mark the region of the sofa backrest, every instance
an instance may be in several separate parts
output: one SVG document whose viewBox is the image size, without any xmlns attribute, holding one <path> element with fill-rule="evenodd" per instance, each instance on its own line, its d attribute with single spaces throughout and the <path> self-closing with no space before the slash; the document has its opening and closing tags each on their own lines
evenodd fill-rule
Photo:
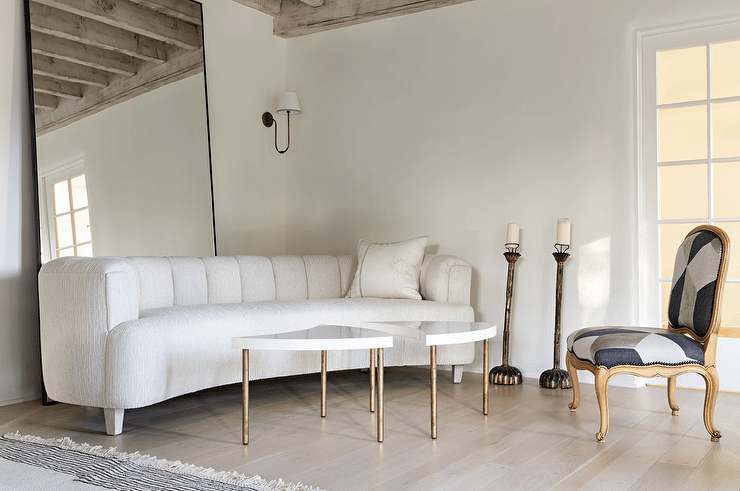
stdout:
<svg viewBox="0 0 740 491">
<path fill-rule="evenodd" d="M 279 300 L 338 298 L 347 295 L 358 263 L 355 256 L 306 255 L 302 256 L 281 255 L 277 256 L 242 256 L 192 257 L 128 257 L 138 279 L 140 310 L 186 305 L 211 304 Z"/>
</svg>

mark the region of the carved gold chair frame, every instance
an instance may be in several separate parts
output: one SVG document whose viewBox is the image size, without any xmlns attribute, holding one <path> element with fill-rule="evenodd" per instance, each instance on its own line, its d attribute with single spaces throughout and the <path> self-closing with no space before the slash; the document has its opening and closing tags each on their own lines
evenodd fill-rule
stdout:
<svg viewBox="0 0 740 491">
<path fill-rule="evenodd" d="M 713 233 L 720 239 L 722 247 L 719 269 L 714 294 L 710 324 L 705 335 L 700 337 L 689 327 L 676 327 L 670 325 L 666 328 L 674 332 L 687 334 L 703 345 L 704 365 L 696 363 L 677 365 L 666 364 L 634 365 L 619 365 L 608 368 L 577 357 L 568 349 L 566 359 L 567 369 L 573 383 L 573 400 L 569 405 L 570 411 L 575 411 L 580 404 L 580 391 L 577 370 L 587 370 L 595 375 L 595 390 L 601 418 L 600 427 L 596 437 L 597 441 L 603 442 L 609 429 L 608 384 L 610 378 L 616 375 L 627 374 L 648 378 L 657 377 L 667 377 L 667 392 L 668 402 L 674 416 L 678 415 L 679 407 L 676 401 L 676 377 L 686 373 L 697 373 L 704 379 L 706 386 L 703 414 L 704 424 L 713 441 L 718 441 L 722 434 L 715 426 L 714 417 L 714 410 L 719 390 L 719 378 L 715 364 L 718 332 L 720 328 L 721 314 L 721 304 L 729 262 L 730 240 L 727 234 L 720 228 L 709 225 L 700 225 L 687 234 L 686 238 L 705 230 Z"/>
</svg>

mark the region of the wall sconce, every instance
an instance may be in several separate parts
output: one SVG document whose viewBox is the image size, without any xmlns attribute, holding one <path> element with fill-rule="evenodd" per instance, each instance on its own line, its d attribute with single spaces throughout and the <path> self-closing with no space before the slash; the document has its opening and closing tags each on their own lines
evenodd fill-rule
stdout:
<svg viewBox="0 0 740 491">
<path fill-rule="evenodd" d="M 287 114 L 287 126 L 288 130 L 287 141 L 287 146 L 283 151 L 279 150 L 277 140 L 277 122 L 269 111 L 262 114 L 262 123 L 268 128 L 275 125 L 275 148 L 278 153 L 283 154 L 287 151 L 290 145 L 290 117 L 291 113 L 295 115 L 302 114 L 296 93 L 292 92 L 284 92 L 280 97 L 277 110 L 277 114 Z"/>
</svg>

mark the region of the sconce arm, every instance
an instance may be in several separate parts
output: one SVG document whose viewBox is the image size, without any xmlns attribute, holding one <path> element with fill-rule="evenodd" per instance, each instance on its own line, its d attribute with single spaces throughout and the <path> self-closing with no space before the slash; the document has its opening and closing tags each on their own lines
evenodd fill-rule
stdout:
<svg viewBox="0 0 740 491">
<path fill-rule="evenodd" d="M 280 154 L 284 154 L 289 149 L 290 145 L 290 110 L 287 113 L 287 124 L 288 128 L 287 145 L 283 151 L 278 148 L 277 136 L 278 126 L 277 122 L 269 111 L 262 114 L 262 120 L 263 124 L 267 127 L 274 126 L 274 143 L 276 151 Z"/>
</svg>

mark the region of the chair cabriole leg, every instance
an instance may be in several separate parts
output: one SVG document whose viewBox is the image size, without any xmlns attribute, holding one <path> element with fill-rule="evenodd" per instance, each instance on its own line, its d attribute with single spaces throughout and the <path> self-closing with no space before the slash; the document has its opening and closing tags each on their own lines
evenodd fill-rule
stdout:
<svg viewBox="0 0 740 491">
<path fill-rule="evenodd" d="M 667 394 L 669 405 L 672 411 L 672 415 L 677 416 L 680 408 L 677 404 L 676 393 L 676 387 L 677 377 L 669 377 L 667 380 Z"/>
<path fill-rule="evenodd" d="M 573 354 L 569 351 L 567 351 L 566 358 L 566 366 L 572 383 L 573 395 L 573 400 L 569 405 L 570 411 L 576 411 L 576 410 L 580 403 L 580 387 L 578 377 L 577 369 L 573 365 L 572 360 Z"/>
<path fill-rule="evenodd" d="M 602 367 L 599 367 L 595 374 L 595 389 L 600 412 L 600 417 L 601 419 L 599 432 L 595 435 L 598 442 L 603 442 L 608 432 L 609 426 L 608 390 L 608 381 L 610 377 L 608 370 Z"/>
<path fill-rule="evenodd" d="M 705 401 L 704 406 L 703 417 L 705 426 L 711 437 L 711 441 L 716 442 L 721 438 L 722 434 L 715 426 L 714 419 L 714 411 L 719 389 L 719 379 L 716 367 L 712 365 L 702 375 L 705 380 L 706 384 Z"/>
</svg>

